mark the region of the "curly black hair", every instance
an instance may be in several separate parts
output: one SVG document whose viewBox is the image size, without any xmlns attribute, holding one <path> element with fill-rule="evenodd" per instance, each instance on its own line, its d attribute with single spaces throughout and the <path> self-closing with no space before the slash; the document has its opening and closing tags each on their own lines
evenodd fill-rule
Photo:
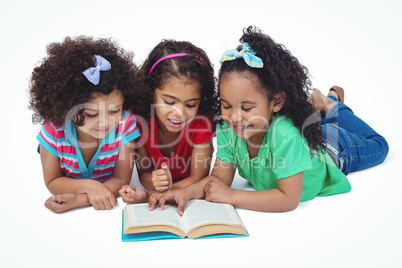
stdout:
<svg viewBox="0 0 402 268">
<path fill-rule="evenodd" d="M 239 39 L 241 43 L 248 43 L 256 53 L 255 55 L 262 59 L 264 65 L 263 68 L 251 68 L 245 63 L 243 59 L 238 59 L 223 62 L 219 74 L 219 83 L 224 73 L 235 72 L 249 72 L 255 75 L 261 84 L 269 99 L 278 93 L 284 92 L 286 96 L 286 100 L 280 112 L 283 115 L 291 119 L 296 127 L 300 129 L 301 133 L 307 140 L 311 151 L 321 150 L 325 148 L 325 143 L 322 133 L 322 129 L 319 123 L 311 117 L 315 111 L 312 104 L 309 101 L 307 90 L 311 90 L 311 83 L 309 76 L 308 69 L 304 66 L 281 44 L 276 43 L 271 37 L 265 34 L 259 28 L 251 26 L 243 29 L 243 36 Z M 241 45 L 236 50 L 241 51 Z"/>
<path fill-rule="evenodd" d="M 43 123 L 47 121 L 57 124 L 64 123 L 67 115 L 73 108 L 83 104 L 87 101 L 91 93 L 96 93 L 108 95 L 115 90 L 121 92 L 124 98 L 124 109 L 135 109 L 132 105 L 136 96 L 136 78 L 138 70 L 133 61 L 134 53 L 123 50 L 114 39 L 96 38 L 84 36 L 79 36 L 75 38 L 67 37 L 60 43 L 57 42 L 51 43 L 47 46 L 47 55 L 38 67 L 34 68 L 31 79 L 30 86 L 30 104 L 29 108 L 34 111 L 32 118 L 33 123 Z M 83 75 L 83 71 L 95 65 L 94 55 L 100 55 L 110 62 L 111 70 L 100 72 L 100 81 L 98 85 L 94 85 Z M 73 118 L 73 123 L 78 126 L 82 125 L 84 121 L 83 109 L 79 109 Z"/>
<path fill-rule="evenodd" d="M 139 81 L 139 96 L 135 101 L 135 105 L 140 110 L 140 114 L 145 118 L 149 118 L 151 114 L 150 109 L 152 102 L 155 89 L 162 87 L 170 78 L 185 78 L 196 82 L 200 85 L 202 98 L 199 109 L 201 113 L 208 116 L 213 119 L 218 114 L 218 106 L 217 108 L 218 97 L 216 89 L 216 79 L 214 75 L 213 67 L 206 53 L 200 48 L 187 41 L 166 40 L 162 40 L 149 54 L 147 59 L 141 67 L 138 74 Z M 178 53 L 187 53 L 191 55 L 186 56 L 169 58 L 159 62 L 154 68 L 150 75 L 150 70 L 157 61 L 166 56 Z"/>
</svg>

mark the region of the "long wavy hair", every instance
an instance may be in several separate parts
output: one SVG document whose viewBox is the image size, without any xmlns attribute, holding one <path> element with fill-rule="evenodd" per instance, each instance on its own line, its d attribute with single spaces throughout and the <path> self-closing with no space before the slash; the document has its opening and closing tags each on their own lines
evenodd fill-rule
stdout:
<svg viewBox="0 0 402 268">
<path fill-rule="evenodd" d="M 300 129 L 301 133 L 307 140 L 311 151 L 321 150 L 325 148 L 325 143 L 322 133 L 322 128 L 316 120 L 311 121 L 311 117 L 315 111 L 312 104 L 309 101 L 307 90 L 311 90 L 311 83 L 309 76 L 308 69 L 304 66 L 281 44 L 276 43 L 272 38 L 262 32 L 257 27 L 249 27 L 244 29 L 240 42 L 249 44 L 251 48 L 255 51 L 257 56 L 262 59 L 264 65 L 263 68 L 251 68 L 245 63 L 243 59 L 238 59 L 223 62 L 219 74 L 219 83 L 224 74 L 231 72 L 249 72 L 255 74 L 266 93 L 269 99 L 278 93 L 284 92 L 286 96 L 285 102 L 280 112 L 283 115 L 291 119 L 296 127 Z M 241 51 L 241 45 L 236 50 Z"/>
<path fill-rule="evenodd" d="M 206 53 L 200 48 L 187 41 L 163 40 L 149 53 L 148 57 L 140 69 L 138 74 L 139 82 L 139 94 L 135 101 L 135 106 L 137 106 L 140 114 L 146 118 L 149 118 L 151 113 L 150 109 L 152 102 L 155 89 L 163 86 L 170 78 L 185 78 L 194 81 L 200 85 L 202 98 L 199 109 L 203 114 L 209 116 L 213 119 L 219 111 L 216 105 L 218 101 L 218 97 L 216 89 L 216 79 L 214 75 L 213 67 Z M 175 57 L 163 60 L 156 65 L 150 75 L 150 69 L 157 61 L 166 56 L 178 53 L 187 53 L 192 55 L 181 57 Z"/>
<path fill-rule="evenodd" d="M 67 37 L 60 43 L 56 42 L 52 43 L 47 46 L 47 55 L 39 65 L 33 71 L 30 84 L 30 107 L 34 112 L 32 119 L 33 123 L 39 123 L 43 124 L 46 121 L 57 124 L 62 124 L 66 119 L 67 114 L 80 105 L 84 104 L 91 96 L 91 93 L 97 93 L 107 95 L 117 89 L 124 97 L 124 109 L 131 109 L 135 112 L 137 108 L 132 105 L 136 96 L 136 77 L 138 69 L 133 61 L 133 53 L 126 51 L 120 47 L 114 39 L 94 39 L 93 37 L 79 36 L 75 38 Z M 94 55 L 100 55 L 109 61 L 111 65 L 111 70 L 100 73 L 100 83 L 97 85 L 92 84 L 83 74 L 86 69 L 94 66 Z M 78 109 L 72 119 L 74 125 L 81 126 L 84 122 L 83 109 Z"/>
</svg>

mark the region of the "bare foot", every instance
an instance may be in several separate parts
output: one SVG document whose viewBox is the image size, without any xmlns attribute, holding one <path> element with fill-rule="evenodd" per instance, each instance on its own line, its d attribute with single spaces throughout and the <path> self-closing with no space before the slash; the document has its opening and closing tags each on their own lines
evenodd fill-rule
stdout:
<svg viewBox="0 0 402 268">
<path fill-rule="evenodd" d="M 124 185 L 119 192 L 124 202 L 127 203 L 131 204 L 134 203 L 140 203 L 147 202 L 148 200 L 148 195 L 146 190 L 142 189 L 136 189 L 134 186 L 130 185 Z"/>
<path fill-rule="evenodd" d="M 74 194 L 59 194 L 61 195 L 56 195 L 51 197 L 46 200 L 44 205 L 49 209 L 56 213 L 60 213 L 78 207 L 86 206 L 88 201 L 86 202 L 85 202 L 83 194 L 78 195 Z"/>
<path fill-rule="evenodd" d="M 336 102 L 327 97 L 322 94 L 320 90 L 316 89 L 314 89 L 312 93 L 311 100 L 310 99 L 311 104 L 313 104 L 315 110 L 320 111 L 326 111 L 328 112 L 336 103 Z M 337 92 L 331 91 L 330 92 L 328 95 L 335 93 L 334 97 L 338 97 L 336 93 Z"/>
</svg>

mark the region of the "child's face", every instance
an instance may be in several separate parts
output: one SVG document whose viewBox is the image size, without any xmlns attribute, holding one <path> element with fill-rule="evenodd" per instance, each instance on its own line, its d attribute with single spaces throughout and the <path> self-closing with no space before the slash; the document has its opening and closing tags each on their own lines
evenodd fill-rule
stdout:
<svg viewBox="0 0 402 268">
<path fill-rule="evenodd" d="M 275 111 L 273 101 L 269 101 L 267 95 L 257 88 L 257 78 L 254 74 L 246 73 L 230 72 L 222 76 L 220 84 L 221 113 L 224 121 L 230 126 L 239 138 L 245 139 L 253 141 L 253 139 L 261 141 L 269 127 L 271 117 Z"/>
<path fill-rule="evenodd" d="M 85 109 L 83 113 L 85 117 L 84 124 L 83 126 L 77 127 L 78 131 L 86 134 L 93 138 L 97 139 L 101 139 L 105 137 L 119 122 L 122 112 L 124 99 L 122 94 L 119 91 L 115 90 L 108 95 L 104 95 L 92 93 L 90 97 L 85 104 Z"/>
<path fill-rule="evenodd" d="M 153 102 L 156 117 L 159 125 L 163 131 L 174 132 L 178 132 L 194 119 L 198 112 L 198 110 L 201 100 L 201 91 L 198 83 L 184 78 L 183 79 L 171 78 L 160 88 L 156 88 L 154 93 Z"/>
</svg>

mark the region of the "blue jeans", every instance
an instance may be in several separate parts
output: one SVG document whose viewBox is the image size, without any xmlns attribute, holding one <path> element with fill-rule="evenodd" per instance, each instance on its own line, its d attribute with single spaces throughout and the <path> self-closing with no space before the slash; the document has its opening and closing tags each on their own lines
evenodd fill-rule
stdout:
<svg viewBox="0 0 402 268">
<path fill-rule="evenodd" d="M 382 163 L 385 159 L 389 150 L 388 144 L 386 140 L 363 121 L 355 115 L 351 109 L 343 103 L 338 101 L 334 96 L 328 97 L 337 102 L 334 106 L 325 116 L 321 121 L 321 125 L 323 130 L 323 137 L 327 144 L 326 150 L 343 173 L 347 174 L 351 172 L 366 169 Z"/>
</svg>

